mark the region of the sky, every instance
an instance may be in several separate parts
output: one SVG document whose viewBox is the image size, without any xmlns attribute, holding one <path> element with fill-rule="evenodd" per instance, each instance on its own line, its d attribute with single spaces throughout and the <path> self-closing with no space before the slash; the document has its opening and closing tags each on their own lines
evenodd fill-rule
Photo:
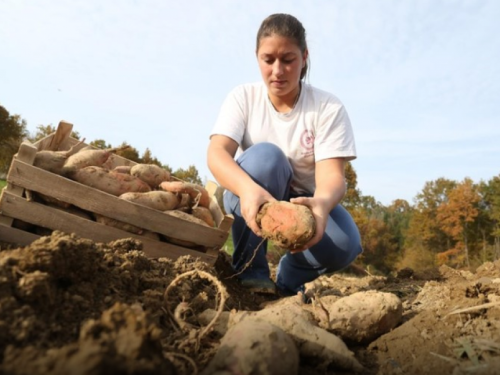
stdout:
<svg viewBox="0 0 500 375">
<path fill-rule="evenodd" d="M 298 18 L 305 27 L 311 63 L 308 83 L 334 94 L 345 104 L 354 129 L 358 158 L 352 162 L 358 178 L 358 189 L 386 206 L 399 198 L 411 203 L 427 183 L 442 177 L 460 182 L 467 177 L 476 182 L 487 181 L 500 173 L 500 1 L 496 0 L 220 0 L 107 0 L 0 0 L 0 102 L 12 115 L 17 114 L 27 122 L 28 130 L 33 133 L 39 125 L 56 125 L 62 120 L 74 123 L 74 129 L 88 142 L 101 138 L 114 147 L 126 141 L 142 154 L 147 148 L 163 163 L 174 169 L 195 166 L 203 180 L 214 180 L 206 164 L 206 152 L 210 133 L 225 97 L 237 85 L 261 80 L 255 54 L 256 33 L 263 19 L 274 13 L 289 13 Z"/>
</svg>

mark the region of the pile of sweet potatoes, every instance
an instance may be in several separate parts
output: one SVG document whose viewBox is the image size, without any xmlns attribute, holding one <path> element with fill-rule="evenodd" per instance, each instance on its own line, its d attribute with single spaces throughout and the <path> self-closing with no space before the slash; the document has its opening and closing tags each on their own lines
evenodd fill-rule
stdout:
<svg viewBox="0 0 500 375">
<path fill-rule="evenodd" d="M 129 202 L 145 206 L 204 226 L 215 227 L 215 222 L 209 207 L 211 200 L 207 191 L 203 186 L 178 180 L 171 176 L 168 170 L 157 165 L 141 163 L 126 166 L 122 165 L 116 166 L 111 162 L 113 153 L 122 148 L 102 149 L 96 149 L 88 146 L 81 148 L 81 141 L 67 151 L 38 151 L 35 157 L 34 166 L 41 168 L 107 193 Z M 94 219 L 98 222 L 137 234 L 145 234 L 144 230 L 135 226 L 117 220 L 94 214 Z M 40 196 L 46 202 L 50 197 Z"/>
</svg>

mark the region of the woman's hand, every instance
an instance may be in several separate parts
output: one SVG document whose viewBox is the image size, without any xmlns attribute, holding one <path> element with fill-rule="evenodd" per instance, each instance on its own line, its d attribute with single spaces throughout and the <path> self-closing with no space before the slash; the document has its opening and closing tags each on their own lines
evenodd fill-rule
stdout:
<svg viewBox="0 0 500 375">
<path fill-rule="evenodd" d="M 327 203 L 322 200 L 318 198 L 310 197 L 298 197 L 290 199 L 291 203 L 304 205 L 310 208 L 316 222 L 316 228 L 314 236 L 303 246 L 294 250 L 290 250 L 291 253 L 295 253 L 303 251 L 310 248 L 321 240 L 324 234 L 330 210 Z"/>
<path fill-rule="evenodd" d="M 235 162 L 234 157 L 238 148 L 238 143 L 228 137 L 221 135 L 215 135 L 211 137 L 207 155 L 209 168 L 216 179 L 223 187 L 237 195 L 240 199 L 240 211 L 249 228 L 256 234 L 261 236 L 261 232 L 255 220 L 259 209 L 264 203 L 277 200 L 263 188 L 252 180 L 250 176 Z"/>
<path fill-rule="evenodd" d="M 299 197 L 291 199 L 290 202 L 304 205 L 310 208 L 316 221 L 316 231 L 314 236 L 305 245 L 290 252 L 294 253 L 303 251 L 311 247 L 320 241 L 324 234 L 330 212 L 340 202 L 346 191 L 346 186 L 344 176 L 345 159 L 341 158 L 332 158 L 326 159 L 316 162 L 315 168 L 316 182 L 316 189 L 314 193 L 314 197 Z"/>
<path fill-rule="evenodd" d="M 273 196 L 258 184 L 253 184 L 241 192 L 239 197 L 240 199 L 240 208 L 241 214 L 245 221 L 248 227 L 258 236 L 263 236 L 260 229 L 256 222 L 256 217 L 259 210 L 262 205 L 267 202 L 271 202 L 276 200 Z"/>
</svg>

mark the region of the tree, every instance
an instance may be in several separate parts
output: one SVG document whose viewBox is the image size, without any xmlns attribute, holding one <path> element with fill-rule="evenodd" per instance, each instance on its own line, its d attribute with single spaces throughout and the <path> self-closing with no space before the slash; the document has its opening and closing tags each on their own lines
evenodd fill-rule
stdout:
<svg viewBox="0 0 500 375">
<path fill-rule="evenodd" d="M 360 200 L 361 193 L 357 187 L 357 175 L 351 163 L 347 161 L 345 169 L 345 178 L 347 186 L 347 190 L 345 195 L 342 201 L 342 205 L 349 210 L 355 207 L 359 204 Z"/>
<path fill-rule="evenodd" d="M 370 215 L 368 211 L 360 207 L 358 207 L 352 210 L 352 216 L 358 227 L 360 234 L 363 248 L 363 252 L 359 258 L 362 263 L 371 265 L 381 272 L 387 273 L 394 269 L 398 256 L 397 242 L 392 235 L 390 230 L 385 223 L 374 215 Z"/>
<path fill-rule="evenodd" d="M 140 159 L 138 150 L 131 146 L 130 146 L 125 142 L 124 142 L 119 146 L 117 146 L 121 149 L 116 152 L 117 155 L 138 163 L 141 163 L 141 159 Z"/>
<path fill-rule="evenodd" d="M 411 217 L 413 213 L 413 209 L 407 201 L 402 199 L 398 199 L 393 201 L 391 205 L 387 207 L 384 211 L 385 215 L 384 217 L 384 221 L 388 227 L 397 243 L 398 252 L 402 252 L 406 235 Z"/>
<path fill-rule="evenodd" d="M 463 247 L 466 264 L 470 268 L 469 246 L 468 239 L 469 224 L 473 222 L 478 215 L 477 205 L 480 199 L 477 187 L 470 178 L 465 178 L 464 181 L 454 187 L 448 194 L 448 200 L 442 203 L 437 210 L 437 218 L 441 223 L 441 227 L 443 231 L 453 237 L 458 243 L 455 249 L 448 249 L 448 251 L 453 250 L 459 251 Z M 453 255 L 454 251 L 449 253 Z"/>
<path fill-rule="evenodd" d="M 155 157 L 154 157 L 148 147 L 146 149 L 141 158 L 141 162 L 145 164 L 154 164 L 160 166 L 161 166 L 161 162 Z"/>
<path fill-rule="evenodd" d="M 437 218 L 437 209 L 442 203 L 447 201 L 448 193 L 456 185 L 455 181 L 449 180 L 444 178 L 440 178 L 434 181 L 426 182 L 424 187 L 421 193 L 417 194 L 413 208 L 412 213 L 409 218 L 408 228 L 405 232 L 404 247 L 404 253 L 400 265 L 414 268 L 421 267 L 417 264 L 411 263 L 421 261 L 427 267 L 435 266 L 436 254 L 448 250 L 453 239 L 443 231 Z"/>
<path fill-rule="evenodd" d="M 449 249 L 450 241 L 450 236 L 443 231 L 437 217 L 437 208 L 448 199 L 448 194 L 455 186 L 457 182 L 443 178 L 439 179 L 426 183 L 421 193 L 415 198 L 414 213 L 409 224 L 408 235 L 408 239 L 411 243 L 412 240 L 419 242 L 422 241 L 425 247 L 436 252 L 440 252 Z"/>
<path fill-rule="evenodd" d="M 181 180 L 197 184 L 202 184 L 202 181 L 199 175 L 198 171 L 194 165 L 190 165 L 187 170 L 180 168 L 176 170 L 176 171 L 172 173 L 173 176 Z"/>
<path fill-rule="evenodd" d="M 105 140 L 101 139 L 97 139 L 97 140 L 92 141 L 88 144 L 99 149 L 107 149 L 112 148 L 111 144 L 106 143 Z"/>
<path fill-rule="evenodd" d="M 500 258 L 500 175 L 494 177 L 486 183 L 482 182 L 479 188 L 481 193 L 482 199 L 480 206 L 481 210 L 480 215 L 485 215 L 483 221 L 486 228 L 485 232 L 487 232 L 491 238 L 493 250 L 493 257 L 495 260 Z"/>
<path fill-rule="evenodd" d="M 10 115 L 8 111 L 2 106 L 0 106 L 0 173 L 6 173 L 8 170 L 14 155 L 18 150 L 21 143 L 27 136 L 26 121 L 18 115 Z"/>
</svg>

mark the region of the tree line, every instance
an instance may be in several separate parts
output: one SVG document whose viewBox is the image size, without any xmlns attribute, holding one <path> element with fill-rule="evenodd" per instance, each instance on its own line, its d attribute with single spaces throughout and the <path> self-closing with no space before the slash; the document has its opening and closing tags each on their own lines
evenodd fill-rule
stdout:
<svg viewBox="0 0 500 375">
<path fill-rule="evenodd" d="M 397 199 L 386 207 L 371 196 L 363 195 L 357 184 L 357 175 L 351 163 L 347 163 L 346 171 L 347 191 L 343 204 L 352 214 L 360 230 L 364 251 L 357 262 L 369 267 L 372 273 L 387 274 L 393 271 L 407 267 L 419 272 L 444 264 L 452 267 L 472 269 L 487 261 L 494 261 L 500 259 L 500 175 L 494 176 L 489 180 L 476 183 L 466 176 L 462 181 L 451 180 L 443 177 L 426 183 L 421 191 L 415 197 L 412 204 L 405 200 Z M 6 109 L 0 106 L 0 173 L 7 171 L 12 158 L 22 141 L 27 139 L 33 142 L 55 132 L 53 125 L 39 125 L 34 135 L 28 134 L 26 122 L 18 115 L 10 115 Z M 185 169 L 180 168 L 174 171 L 167 165 L 161 163 L 147 148 L 142 155 L 133 147 L 118 151 L 119 155 L 136 162 L 157 164 L 169 170 L 174 176 L 190 182 L 201 183 L 196 167 L 192 165 Z M 89 143 L 97 148 L 109 148 L 113 146 L 100 139 Z M 72 133 L 73 138 L 79 139 L 79 133 Z"/>
<path fill-rule="evenodd" d="M 462 181 L 455 181 L 442 177 L 426 183 L 421 191 L 415 196 L 413 204 L 401 199 L 394 200 L 389 206 L 384 206 L 370 196 L 363 196 L 357 188 L 355 171 L 348 165 L 348 192 L 343 203 L 352 214 L 360 230 L 364 251 L 360 258 L 361 263 L 372 266 L 377 271 L 385 275 L 392 271 L 408 267 L 419 272 L 445 264 L 455 268 L 474 269 L 485 262 L 500 260 L 500 174 L 488 180 L 476 183 L 466 176 Z"/>
<path fill-rule="evenodd" d="M 26 121 L 18 115 L 10 115 L 6 108 L 0 105 L 0 176 L 6 174 L 11 163 L 12 157 L 18 150 L 20 145 L 23 141 L 27 140 L 33 143 L 55 132 L 56 128 L 52 125 L 38 125 L 34 133 L 28 131 Z M 185 168 L 178 168 L 174 170 L 167 164 L 163 164 L 154 156 L 148 147 L 142 154 L 135 148 L 129 145 L 125 142 L 119 145 L 113 146 L 100 138 L 89 142 L 90 145 L 101 149 L 114 148 L 123 148 L 115 152 L 116 154 L 138 163 L 153 164 L 159 165 L 167 170 L 175 177 L 188 182 L 203 184 L 197 169 L 193 164 Z M 78 132 L 73 131 L 71 136 L 76 139 L 81 139 Z"/>
</svg>

